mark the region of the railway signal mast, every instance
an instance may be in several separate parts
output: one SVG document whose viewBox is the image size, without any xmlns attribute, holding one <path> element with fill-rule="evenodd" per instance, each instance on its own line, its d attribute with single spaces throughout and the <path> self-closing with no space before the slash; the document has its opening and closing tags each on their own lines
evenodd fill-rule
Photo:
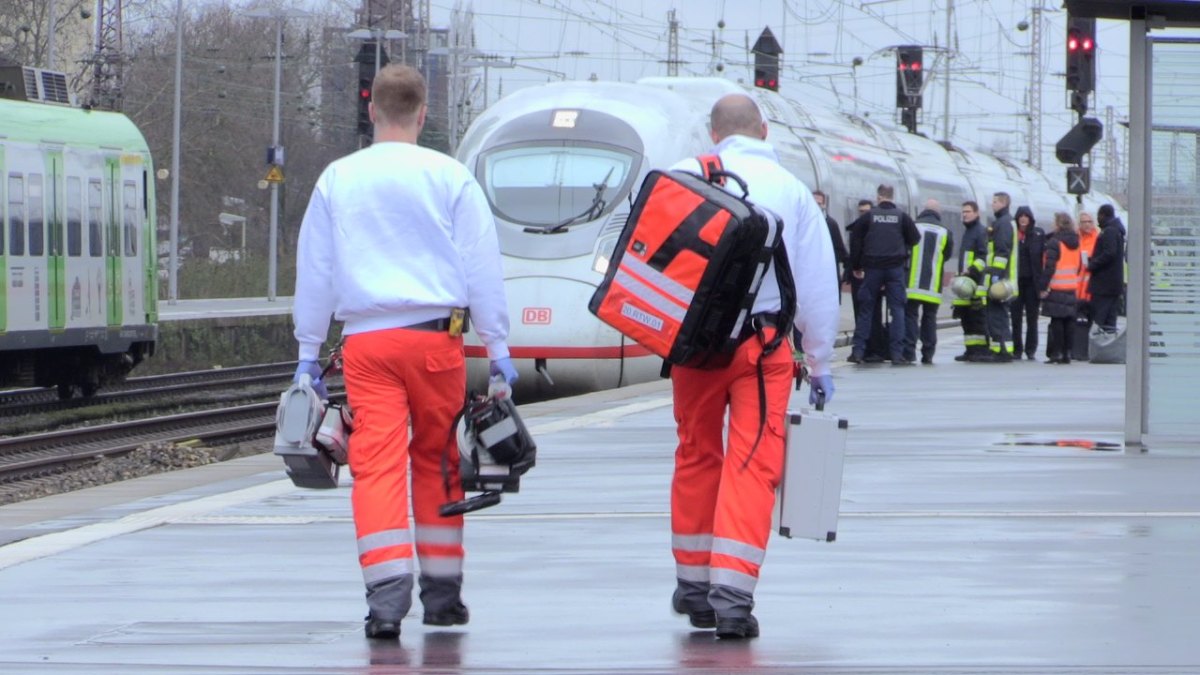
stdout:
<svg viewBox="0 0 1200 675">
<path fill-rule="evenodd" d="M 93 72 L 91 99 L 91 107 L 108 110 L 121 111 L 123 101 L 123 51 L 122 0 L 98 0 L 94 37 L 95 49 L 91 61 Z"/>
<path fill-rule="evenodd" d="M 1087 116 L 1089 95 L 1094 91 L 1095 77 L 1095 19 L 1088 18 L 1068 17 L 1066 45 L 1066 87 L 1070 94 L 1069 107 L 1078 114 L 1078 121 L 1056 145 L 1056 157 L 1060 162 L 1070 165 L 1067 169 L 1067 192 L 1076 195 L 1078 201 L 1082 202 L 1082 195 L 1090 191 L 1090 167 L 1083 165 L 1092 148 L 1103 136 L 1103 126 L 1099 120 Z"/>
<path fill-rule="evenodd" d="M 896 105 L 900 110 L 902 124 L 911 133 L 917 133 L 917 114 L 923 103 L 923 47 L 914 45 L 896 46 L 897 67 L 896 76 Z"/>
</svg>

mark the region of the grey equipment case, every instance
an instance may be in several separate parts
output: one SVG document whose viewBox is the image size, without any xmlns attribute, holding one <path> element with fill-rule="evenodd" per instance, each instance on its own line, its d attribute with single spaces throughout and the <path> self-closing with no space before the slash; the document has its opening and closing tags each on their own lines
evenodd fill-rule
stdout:
<svg viewBox="0 0 1200 675">
<path fill-rule="evenodd" d="M 788 410 L 785 429 L 785 452 L 782 479 L 777 490 L 773 523 L 781 535 L 790 538 L 803 538 L 831 542 L 835 541 L 841 494 L 844 456 L 848 422 L 832 414 L 823 411 L 823 400 L 819 400 L 817 410 Z"/>
<path fill-rule="evenodd" d="M 351 420 L 348 409 L 336 404 L 322 401 L 312 387 L 310 377 L 305 374 L 282 394 L 277 412 L 274 453 L 284 459 L 288 476 L 297 487 L 320 489 L 336 489 L 341 465 L 346 464 L 346 453 Z"/>
<path fill-rule="evenodd" d="M 1114 331 L 1107 330 L 1098 324 L 1093 326 L 1088 337 L 1090 362 L 1098 364 L 1124 364 L 1126 360 L 1126 330 L 1123 325 Z"/>
</svg>

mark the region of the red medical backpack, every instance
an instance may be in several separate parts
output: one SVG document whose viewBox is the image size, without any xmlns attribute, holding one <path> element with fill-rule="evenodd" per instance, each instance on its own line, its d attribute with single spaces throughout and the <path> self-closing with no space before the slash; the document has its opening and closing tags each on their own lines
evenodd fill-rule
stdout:
<svg viewBox="0 0 1200 675">
<path fill-rule="evenodd" d="M 746 183 L 734 174 L 723 170 L 717 155 L 698 157 L 704 176 L 682 171 L 650 171 L 644 180 L 604 278 L 589 302 L 589 310 L 604 322 L 672 364 L 700 368 L 717 368 L 727 366 L 740 342 L 755 329 L 750 312 L 767 268 L 773 258 L 782 299 L 782 310 L 775 320 L 778 335 L 767 345 L 772 351 L 790 330 L 795 304 L 794 284 L 782 241 L 782 221 L 749 201 Z M 741 187 L 741 198 L 719 187 L 728 177 Z"/>
</svg>

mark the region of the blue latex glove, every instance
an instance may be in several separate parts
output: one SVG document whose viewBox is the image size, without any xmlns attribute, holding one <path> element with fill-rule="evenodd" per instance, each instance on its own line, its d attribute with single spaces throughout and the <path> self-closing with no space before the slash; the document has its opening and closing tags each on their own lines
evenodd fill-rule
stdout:
<svg viewBox="0 0 1200 675">
<path fill-rule="evenodd" d="M 822 375 L 810 377 L 810 390 L 809 403 L 815 407 L 817 404 L 817 392 L 824 392 L 824 403 L 828 404 L 832 400 L 835 389 L 833 381 L 832 375 Z"/>
<path fill-rule="evenodd" d="M 507 384 L 512 385 L 518 380 L 518 373 L 510 357 L 503 358 L 491 361 L 489 373 L 490 377 L 502 376 Z"/>
<path fill-rule="evenodd" d="M 326 386 L 321 379 L 322 369 L 319 363 L 315 361 L 302 360 L 298 362 L 298 366 L 293 378 L 293 383 L 299 383 L 302 374 L 308 374 L 312 381 L 312 387 L 322 400 L 328 400 L 328 394 Z"/>
</svg>

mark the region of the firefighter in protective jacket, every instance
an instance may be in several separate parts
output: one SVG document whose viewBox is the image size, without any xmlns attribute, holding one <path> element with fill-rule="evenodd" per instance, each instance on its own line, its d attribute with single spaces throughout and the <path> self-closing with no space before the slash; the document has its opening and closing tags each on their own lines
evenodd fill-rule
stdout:
<svg viewBox="0 0 1200 675">
<path fill-rule="evenodd" d="M 984 287 L 988 289 L 988 302 L 984 310 L 988 336 L 990 353 L 984 360 L 994 362 L 1012 362 L 1013 353 L 1011 315 L 1008 302 L 1017 295 L 1017 234 L 1009 208 L 1012 199 L 1006 192 L 998 192 L 993 195 L 992 204 L 995 220 L 988 229 L 986 275 Z M 1006 290 L 1002 290 L 1005 283 L 1010 287 Z"/>
<path fill-rule="evenodd" d="M 764 356 L 763 345 L 779 331 L 789 331 L 793 327 L 776 325 L 782 301 L 773 268 L 766 273 L 752 309 L 758 329 L 745 332 L 730 364 L 717 370 L 672 366 L 671 373 L 678 441 L 671 492 L 672 547 L 678 573 L 672 608 L 687 616 L 694 627 L 715 628 L 720 638 L 750 638 L 759 635 L 753 596 L 769 536 L 776 489 L 781 479 L 784 451 L 783 425 L 793 377 L 792 351 L 783 347 Z M 731 94 L 719 99 L 711 111 L 711 134 L 723 167 L 748 182 L 751 200 L 783 220 L 783 240 L 794 277 L 797 306 L 793 326 L 802 333 L 803 349 L 812 378 L 813 396 L 820 390 L 828 401 L 834 392 L 830 366 L 839 313 L 834 255 L 826 223 L 808 188 L 779 164 L 773 147 L 766 142 L 767 127 L 753 99 L 743 94 Z M 687 159 L 672 168 L 701 173 L 697 159 Z M 728 445 L 724 439 L 725 411 L 729 412 Z M 740 189 L 729 180 L 725 189 Z"/>
</svg>

